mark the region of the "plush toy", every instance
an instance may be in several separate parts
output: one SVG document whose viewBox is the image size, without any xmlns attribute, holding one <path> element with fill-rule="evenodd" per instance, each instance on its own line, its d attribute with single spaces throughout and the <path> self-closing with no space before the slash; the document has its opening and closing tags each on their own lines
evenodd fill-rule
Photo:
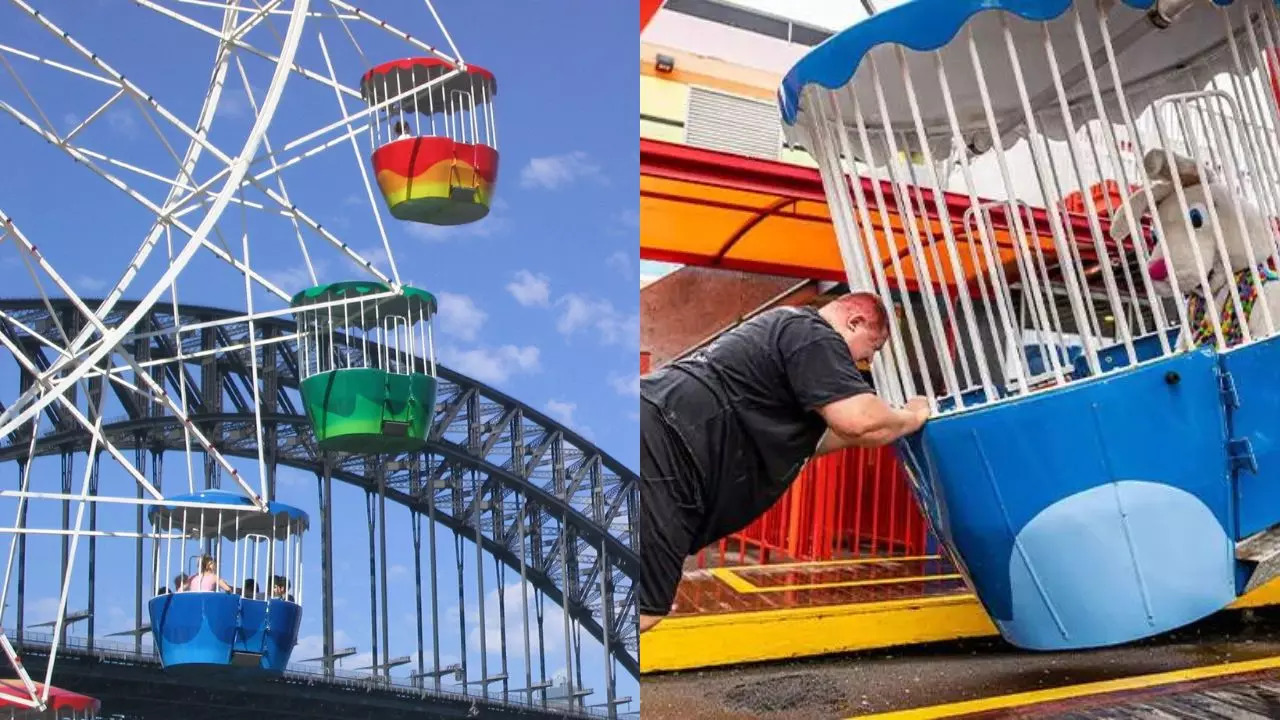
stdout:
<svg viewBox="0 0 1280 720">
<path fill-rule="evenodd" d="M 1237 287 L 1251 338 L 1258 339 L 1269 336 L 1266 315 L 1258 304 L 1264 302 L 1270 311 L 1273 332 L 1280 333 L 1280 277 L 1274 269 L 1277 248 L 1270 225 L 1262 211 L 1243 197 L 1234 197 L 1229 187 L 1208 170 L 1200 168 L 1194 160 L 1156 148 L 1145 155 L 1144 166 L 1152 183 L 1150 189 L 1164 235 L 1163 246 L 1152 242 L 1147 270 L 1158 295 L 1174 297 L 1173 277 L 1186 300 L 1191 336 L 1179 338 L 1179 349 L 1215 343 L 1215 335 L 1192 245 L 1199 247 L 1227 346 L 1238 344 L 1243 337 L 1236 306 L 1230 294 L 1229 282 Z M 1110 235 L 1119 242 L 1130 235 L 1130 225 L 1123 205 L 1112 217 Z M 1140 190 L 1130 198 L 1130 205 L 1137 219 L 1149 213 L 1146 193 Z M 1212 201 L 1227 252 L 1226 259 L 1219 253 L 1207 199 Z M 1182 184 L 1187 210 L 1185 218 L 1173 184 L 1175 172 Z M 1245 242 L 1250 242 L 1259 277 L 1255 280 Z M 1194 234 L 1188 238 L 1188 225 Z"/>
</svg>

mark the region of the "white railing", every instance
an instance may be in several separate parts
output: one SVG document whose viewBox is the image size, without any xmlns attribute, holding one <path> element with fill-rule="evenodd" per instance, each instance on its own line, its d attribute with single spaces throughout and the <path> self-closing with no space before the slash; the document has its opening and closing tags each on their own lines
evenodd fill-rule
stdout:
<svg viewBox="0 0 1280 720">
<path fill-rule="evenodd" d="M 434 341 L 431 314 L 419 303 L 411 302 L 405 315 L 383 314 L 381 302 L 364 298 L 337 305 L 330 304 L 317 309 L 307 306 L 294 309 L 298 319 L 299 337 L 296 350 L 300 379 L 335 370 L 353 368 L 377 368 L 400 374 L 419 372 L 435 375 Z"/>
<path fill-rule="evenodd" d="M 497 150 L 497 135 L 494 111 L 494 83 L 478 73 L 464 73 L 441 66 L 414 66 L 412 73 L 398 70 L 371 78 L 368 82 L 371 104 L 376 105 L 399 97 L 375 115 L 369 127 L 371 143 L 376 148 L 406 137 L 442 137 L 466 144 L 481 144 Z M 419 90 L 408 84 L 408 78 L 416 79 Z"/>
<path fill-rule="evenodd" d="M 1274 2 L 1239 0 L 1228 7 L 1194 4 L 1165 36 L 1143 35 L 1143 14 L 1119 3 L 1106 15 L 1082 0 L 1057 19 L 1035 23 L 1001 13 L 980 13 L 944 49 L 921 53 L 898 46 L 880 46 L 864 56 L 848 86 L 832 90 L 812 85 L 804 90 L 798 130 L 818 161 L 851 286 L 875 291 L 892 307 L 890 340 L 872 367 L 878 385 L 892 401 L 920 393 L 944 411 L 1020 396 L 1170 356 L 1199 343 L 1225 350 L 1275 336 L 1280 284 L 1268 285 L 1264 264 L 1277 255 L 1276 230 L 1280 216 L 1280 121 L 1264 48 L 1278 47 L 1280 22 Z M 1094 186 L 1112 180 L 1120 196 L 1095 204 Z M 1083 194 L 1083 213 L 1068 213 L 1062 201 L 1075 192 Z M 1194 36 L 1198 50 L 1182 58 L 1175 39 Z M 1153 72 L 1152 64 L 1167 56 L 1168 65 Z M 1257 300 L 1249 310 L 1247 294 L 1256 289 Z M 1127 67 L 1141 57 L 1144 68 Z"/>
</svg>

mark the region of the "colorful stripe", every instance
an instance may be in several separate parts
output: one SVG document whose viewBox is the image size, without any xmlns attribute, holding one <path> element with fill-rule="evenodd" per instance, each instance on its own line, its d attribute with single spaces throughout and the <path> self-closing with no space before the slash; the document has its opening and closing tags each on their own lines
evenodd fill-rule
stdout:
<svg viewBox="0 0 1280 720">
<path fill-rule="evenodd" d="M 446 138 L 414 137 L 401 139 L 379 148 L 373 155 L 373 165 L 379 187 L 393 215 L 397 218 L 439 224 L 455 224 L 477 220 L 487 214 L 496 182 L 499 154 L 488 146 L 457 143 Z"/>
<path fill-rule="evenodd" d="M 1193 329 L 1192 338 L 1192 346 L 1199 346 L 1211 343 L 1215 340 L 1215 331 L 1209 315 L 1205 298 L 1198 291 L 1191 294 L 1188 305 L 1188 321 Z M 1259 289 L 1249 268 L 1237 271 L 1233 276 L 1243 309 L 1243 317 L 1246 323 L 1259 296 Z M 1229 294 L 1223 303 L 1219 320 L 1225 342 L 1228 347 L 1238 344 L 1243 340 L 1242 322 L 1232 308 Z M 1280 280 L 1280 276 L 1267 261 L 1258 266 L 1258 274 L 1263 284 Z"/>
</svg>

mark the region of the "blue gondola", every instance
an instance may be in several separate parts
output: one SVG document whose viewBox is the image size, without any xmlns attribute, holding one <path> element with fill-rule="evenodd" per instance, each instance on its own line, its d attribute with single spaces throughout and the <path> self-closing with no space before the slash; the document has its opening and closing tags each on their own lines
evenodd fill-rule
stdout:
<svg viewBox="0 0 1280 720">
<path fill-rule="evenodd" d="M 148 606 L 153 638 L 162 665 L 166 671 L 189 672 L 229 671 L 249 676 L 279 674 L 285 669 L 296 644 L 302 616 L 300 589 L 302 536 L 310 524 L 306 512 L 281 503 L 269 503 L 266 513 L 257 508 L 245 497 L 216 489 L 169 498 L 167 504 L 149 507 L 148 515 L 153 529 L 156 586 L 173 577 L 173 584 L 160 587 Z M 184 569 L 176 576 L 171 572 L 176 566 Z M 226 572 L 225 558 L 230 558 L 230 572 Z"/>
<path fill-rule="evenodd" d="M 1023 649 L 1054 650 L 1105 646 L 1155 635 L 1213 614 L 1280 572 L 1280 281 L 1276 277 L 1278 207 L 1269 164 L 1280 150 L 1274 121 L 1278 103 L 1269 86 L 1270 32 L 1280 17 L 1275 0 L 1117 0 L 908 0 L 834 35 L 801 59 L 783 79 L 778 98 L 786 135 L 818 160 L 851 282 L 890 301 L 909 299 L 929 312 L 896 320 L 892 339 L 876 363 L 877 387 L 892 397 L 929 394 L 938 412 L 921 433 L 898 446 L 922 509 L 1004 638 Z M 1091 337 L 1079 356 L 1013 357 L 1025 330 Z M 1139 190 L 1117 209 L 1093 207 L 1069 215 L 1060 199 L 1101 179 Z M 949 329 L 956 348 L 921 349 L 916 321 L 937 339 Z M 885 209 L 902 217 L 901 230 L 881 243 L 875 226 Z M 975 236 L 960 216 L 972 210 L 991 222 Z M 1025 202 L 1044 208 L 1019 219 L 1008 207 Z M 1040 254 L 1053 253 L 1059 274 L 1052 278 Z M 1003 372 L 1008 363 L 1023 368 L 1012 382 Z M 919 202 L 908 186 L 924 186 Z"/>
</svg>

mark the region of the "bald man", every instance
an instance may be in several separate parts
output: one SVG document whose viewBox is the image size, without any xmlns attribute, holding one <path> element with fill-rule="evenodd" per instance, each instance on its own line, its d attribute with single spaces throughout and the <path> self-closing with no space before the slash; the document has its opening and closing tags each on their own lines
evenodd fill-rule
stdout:
<svg viewBox="0 0 1280 720">
<path fill-rule="evenodd" d="M 778 501 L 810 458 L 847 447 L 879 447 L 919 430 L 930 415 L 924 398 L 914 398 L 902 409 L 894 409 L 879 399 L 856 366 L 878 353 L 889 335 L 886 311 L 879 299 L 870 293 L 850 293 L 818 309 L 784 307 L 767 311 L 718 337 L 707 349 L 641 378 L 641 545 L 640 632 L 646 632 L 670 612 L 686 557 L 750 524 Z"/>
</svg>

